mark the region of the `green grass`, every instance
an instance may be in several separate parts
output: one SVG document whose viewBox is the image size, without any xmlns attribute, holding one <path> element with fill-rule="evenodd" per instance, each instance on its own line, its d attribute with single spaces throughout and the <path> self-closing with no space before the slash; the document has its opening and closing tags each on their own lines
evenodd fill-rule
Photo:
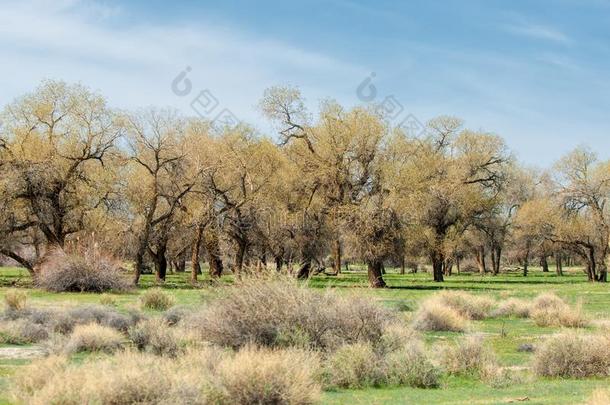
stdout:
<svg viewBox="0 0 610 405">
<path fill-rule="evenodd" d="M 321 275 L 313 277 L 308 283 L 313 288 L 332 288 L 342 294 L 365 295 L 389 307 L 395 308 L 408 317 L 422 299 L 443 289 L 467 291 L 471 293 L 488 295 L 500 301 L 509 297 L 531 298 L 542 292 L 554 292 L 572 304 L 581 303 L 586 313 L 593 319 L 610 318 L 610 285 L 587 282 L 582 269 L 568 268 L 565 276 L 559 277 L 552 273 L 544 273 L 534 268 L 526 278 L 516 272 L 496 276 L 472 274 L 452 275 L 443 283 L 433 283 L 429 274 L 423 273 L 400 275 L 390 268 L 385 278 L 390 288 L 379 290 L 368 289 L 366 274 L 355 267 L 337 277 Z M 610 379 L 537 379 L 498 389 L 470 379 L 450 377 L 445 379 L 441 389 L 387 388 L 333 391 L 323 394 L 323 402 L 331 404 L 387 404 L 391 403 L 438 404 L 495 404 L 514 402 L 528 398 L 527 404 L 565 404 L 582 403 L 594 388 L 608 386 Z M 559 329 L 538 327 L 529 319 L 505 319 L 494 319 L 472 322 L 474 330 L 485 333 L 487 341 L 498 354 L 501 364 L 507 366 L 527 367 L 531 361 L 531 354 L 516 351 L 521 343 L 534 343 Z M 39 306 L 77 305 L 87 303 L 99 303 L 99 295 L 86 293 L 49 293 L 34 288 L 26 271 L 15 268 L 0 268 L 0 300 L 9 288 L 20 288 L 27 292 L 29 305 Z M 200 307 L 217 294 L 218 290 L 204 274 L 198 286 L 190 285 L 188 273 L 169 274 L 163 288 L 175 295 L 177 305 Z M 139 296 L 148 288 L 155 286 L 154 275 L 143 275 L 140 288 L 129 293 L 115 295 L 119 310 L 138 304 Z M 9 401 L 2 393 L 6 391 L 10 375 L 27 361 L 0 359 L 0 404 Z M 454 333 L 427 333 L 426 342 L 448 341 L 462 335 Z M 232 284 L 232 276 L 224 276 L 219 285 Z"/>
</svg>

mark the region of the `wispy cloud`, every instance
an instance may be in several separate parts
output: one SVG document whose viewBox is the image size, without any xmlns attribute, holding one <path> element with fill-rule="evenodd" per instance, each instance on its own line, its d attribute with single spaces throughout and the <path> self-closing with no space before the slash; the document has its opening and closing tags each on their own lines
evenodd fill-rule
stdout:
<svg viewBox="0 0 610 405">
<path fill-rule="evenodd" d="M 136 16 L 124 15 L 127 11 L 100 2 L 80 0 L 63 0 L 51 3 L 40 0 L 6 1 L 0 14 L 0 85 L 5 90 L 0 97 L 0 103 L 7 103 L 7 94 L 21 93 L 31 89 L 41 79 L 47 77 L 81 82 L 103 92 L 115 106 L 130 108 L 151 104 L 172 106 L 190 112 L 189 101 L 178 99 L 170 92 L 169 86 L 173 78 L 187 66 L 192 67 L 191 79 L 196 91 L 208 88 L 240 117 L 247 120 L 256 120 L 258 115 L 253 106 L 266 87 L 280 83 L 299 83 L 313 97 L 320 98 L 324 96 L 324 88 L 338 82 L 358 83 L 367 70 L 337 58 L 280 41 L 253 35 L 232 27 L 216 25 L 204 20 L 197 24 L 149 24 L 138 20 Z M 44 8 L 45 13 L 32 13 L 31 10 Z M 310 77 L 309 82 L 303 82 L 302 77 Z"/>
<path fill-rule="evenodd" d="M 507 32 L 518 35 L 541 40 L 550 41 L 563 44 L 569 44 L 574 41 L 566 34 L 556 28 L 544 25 L 524 22 L 516 23 L 506 24 L 504 27 Z"/>
</svg>

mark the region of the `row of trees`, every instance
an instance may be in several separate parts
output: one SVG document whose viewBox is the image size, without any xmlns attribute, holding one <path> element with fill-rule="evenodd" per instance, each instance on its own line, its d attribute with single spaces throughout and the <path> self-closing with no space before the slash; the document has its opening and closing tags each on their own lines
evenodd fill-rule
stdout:
<svg viewBox="0 0 610 405">
<path fill-rule="evenodd" d="M 328 265 L 336 275 L 347 261 L 365 262 L 372 287 L 383 287 L 384 264 L 401 265 L 424 257 L 432 266 L 434 281 L 443 281 L 462 260 L 473 258 L 479 269 L 497 274 L 508 259 L 519 262 L 526 273 L 529 261 L 554 257 L 559 269 L 563 257 L 575 258 L 585 265 L 590 281 L 606 281 L 610 228 L 610 163 L 598 161 L 593 153 L 581 147 L 563 158 L 551 171 L 539 173 L 519 166 L 499 136 L 463 128 L 462 121 L 447 116 L 430 120 L 424 135 L 414 136 L 392 127 L 376 108 L 358 107 L 346 109 L 334 101 L 324 101 L 315 115 L 306 110 L 298 89 L 274 87 L 266 91 L 259 108 L 278 128 L 279 138 L 274 141 L 245 126 L 217 128 L 202 120 L 184 118 L 171 111 L 151 109 L 134 113 L 110 110 L 102 97 L 81 86 L 50 81 L 4 108 L 0 133 L 0 253 L 26 267 L 34 276 L 50 247 L 62 247 L 92 233 L 100 246 L 134 266 L 134 283 L 152 265 L 159 280 L 164 280 L 169 265 L 182 271 L 190 260 L 193 281 L 201 271 L 200 260 L 207 260 L 211 277 L 220 277 L 228 263 L 235 274 L 269 265 L 304 278 Z"/>
</svg>

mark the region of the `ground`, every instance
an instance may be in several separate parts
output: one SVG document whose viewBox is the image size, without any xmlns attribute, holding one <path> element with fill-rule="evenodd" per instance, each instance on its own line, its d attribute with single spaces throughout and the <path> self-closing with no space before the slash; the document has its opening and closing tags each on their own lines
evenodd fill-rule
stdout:
<svg viewBox="0 0 610 405">
<path fill-rule="evenodd" d="M 529 298 L 543 292 L 554 292 L 572 304 L 580 304 L 591 319 L 610 319 L 610 285 L 587 282 L 582 270 L 574 268 L 568 269 L 563 277 L 534 268 L 526 278 L 517 272 L 498 276 L 465 274 L 449 276 L 444 283 L 434 283 L 428 273 L 400 275 L 389 269 L 385 279 L 391 288 L 374 290 L 367 287 L 366 274 L 355 269 L 337 276 L 316 276 L 309 282 L 312 288 L 336 288 L 340 293 L 366 295 L 402 312 L 407 318 L 423 298 L 441 289 L 462 290 L 475 294 L 488 295 L 500 300 L 510 297 Z M 470 379 L 453 377 L 444 379 L 441 389 L 388 388 L 326 392 L 322 402 L 332 404 L 379 404 L 402 403 L 431 404 L 498 404 L 522 402 L 530 404 L 567 404 L 582 403 L 595 388 L 609 386 L 610 379 L 533 379 L 505 388 L 492 388 L 484 383 Z M 472 329 L 483 333 L 498 355 L 504 367 L 528 368 L 531 362 L 531 354 L 517 351 L 519 344 L 536 343 L 541 337 L 557 332 L 557 328 L 536 327 L 530 319 L 511 319 L 474 320 Z M 99 295 L 84 293 L 49 293 L 33 288 L 26 272 L 18 268 L 0 268 L 0 301 L 8 289 L 15 287 L 26 291 L 30 305 L 35 307 L 99 303 Z M 170 274 L 164 287 L 174 295 L 178 304 L 193 307 L 200 306 L 215 295 L 216 288 L 203 276 L 200 288 L 193 288 L 188 282 L 189 274 Z M 31 361 L 31 348 L 0 346 L 0 404 L 9 403 L 4 393 L 15 370 Z M 137 304 L 138 296 L 154 284 L 154 278 L 147 274 L 142 281 L 142 287 L 131 293 L 115 295 L 119 308 L 124 309 Z M 426 335 L 428 341 L 450 340 L 461 334 L 433 332 Z M 231 283 L 231 277 L 225 277 L 222 283 Z"/>
</svg>

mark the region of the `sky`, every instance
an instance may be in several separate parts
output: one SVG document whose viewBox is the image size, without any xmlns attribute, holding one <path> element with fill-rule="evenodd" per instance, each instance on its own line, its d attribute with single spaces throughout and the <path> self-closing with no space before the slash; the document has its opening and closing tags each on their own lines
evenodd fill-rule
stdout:
<svg viewBox="0 0 610 405">
<path fill-rule="evenodd" d="M 236 119 L 250 123 L 262 133 L 272 135 L 273 129 L 256 107 L 266 88 L 276 85 L 298 85 L 314 113 L 320 101 L 331 98 L 349 107 L 377 102 L 388 108 L 394 124 L 422 123 L 441 114 L 462 118 L 467 128 L 500 134 L 521 161 L 530 166 L 547 167 L 574 147 L 586 145 L 604 159 L 610 158 L 610 0 L 456 0 L 366 1 L 362 0 L 228 1 L 0 0 L 0 106 L 34 89 L 45 78 L 83 84 L 104 95 L 112 107 L 131 110 L 151 106 L 175 108 L 187 115 L 199 115 L 208 119 Z"/>
</svg>

